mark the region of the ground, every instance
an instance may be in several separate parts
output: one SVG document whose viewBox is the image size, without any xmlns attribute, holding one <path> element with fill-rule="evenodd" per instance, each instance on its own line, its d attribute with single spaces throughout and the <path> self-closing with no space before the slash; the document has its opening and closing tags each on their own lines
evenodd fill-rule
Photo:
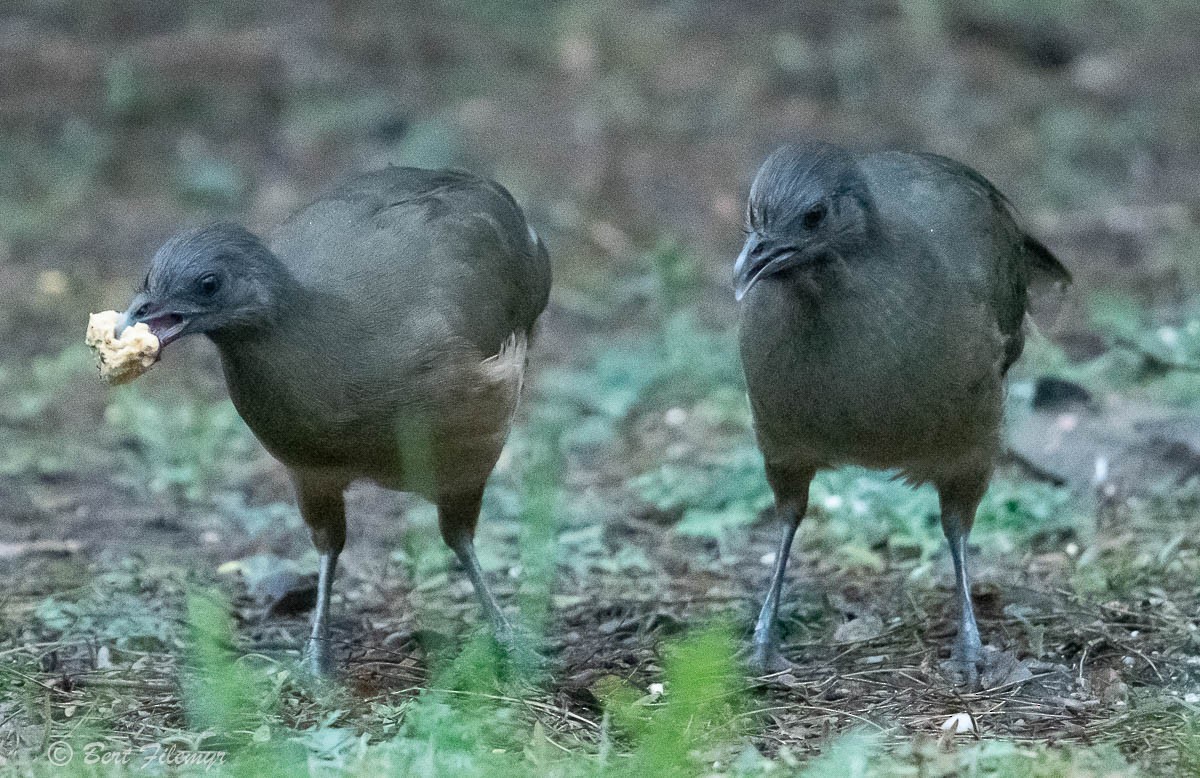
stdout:
<svg viewBox="0 0 1200 778">
<path fill-rule="evenodd" d="M 1200 546 L 1194 531 L 1200 458 L 1200 276 L 1198 10 L 1186 2 L 807 3 L 463 2 L 240 4 L 63 3 L 12 2 L 0 15 L 0 522 L 0 760 L 12 770 L 50 775 L 54 744 L 228 752 L 231 759 L 305 760 L 313 771 L 622 772 L 838 774 L 859 758 L 878 774 L 1176 774 L 1200 770 Z M 154 248 L 180 224 L 229 217 L 263 232 L 339 176 L 389 163 L 468 166 L 511 188 L 552 250 L 556 285 L 531 352 L 531 377 L 517 427 L 488 490 L 479 549 L 497 594 L 547 660 L 540 672 L 490 666 L 467 580 L 439 541 L 429 505 L 369 486 L 355 486 L 334 607 L 340 669 L 332 686 L 313 685 L 293 664 L 306 627 L 315 559 L 280 467 L 255 442 L 227 401 L 212 345 L 184 340 L 133 387 L 106 390 L 80 343 L 88 312 L 125 306 Z M 763 594 L 778 534 L 755 450 L 732 337 L 736 314 L 728 284 L 749 176 L 774 144 L 801 136 L 934 151 L 967 161 L 993 180 L 1076 276 L 1070 290 L 1040 295 L 1025 358 L 1012 373 L 1006 455 L 973 534 L 974 596 L 985 641 L 1010 661 L 1009 673 L 978 693 L 952 685 L 941 669 L 956 631 L 949 568 L 931 494 L 855 470 L 821 477 L 792 562 L 783 607 L 786 652 L 798 669 L 780 677 L 748 679 L 733 659 Z M 973 732 L 946 733 L 944 722 L 970 713 Z"/>
</svg>

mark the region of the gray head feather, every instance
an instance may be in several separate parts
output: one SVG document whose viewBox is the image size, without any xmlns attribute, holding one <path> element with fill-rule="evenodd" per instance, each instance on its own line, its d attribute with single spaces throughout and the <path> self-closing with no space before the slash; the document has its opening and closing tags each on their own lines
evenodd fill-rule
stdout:
<svg viewBox="0 0 1200 778">
<path fill-rule="evenodd" d="M 208 333 L 269 324 L 287 302 L 289 287 L 295 284 L 287 269 L 259 238 L 241 226 L 230 223 L 215 223 L 181 231 L 169 239 L 155 254 L 141 290 L 144 296 L 195 321 L 188 331 Z"/>
</svg>

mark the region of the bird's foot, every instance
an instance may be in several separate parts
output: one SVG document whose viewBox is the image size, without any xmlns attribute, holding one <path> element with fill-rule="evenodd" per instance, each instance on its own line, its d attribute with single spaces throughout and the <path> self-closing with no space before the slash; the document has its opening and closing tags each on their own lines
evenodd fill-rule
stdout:
<svg viewBox="0 0 1200 778">
<path fill-rule="evenodd" d="M 978 656 L 973 657 L 955 649 L 950 659 L 941 663 L 941 669 L 944 674 L 949 677 L 954 685 L 966 687 L 970 691 L 979 691 L 981 687 L 980 660 Z"/>
<path fill-rule="evenodd" d="M 313 676 L 319 678 L 328 678 L 333 674 L 334 664 L 329 639 L 310 637 L 306 642 L 302 659 L 304 668 Z"/>
<path fill-rule="evenodd" d="M 523 674 L 536 674 L 543 670 L 548 665 L 548 660 L 534 646 L 535 641 L 531 636 L 522 630 L 518 630 L 507 621 L 494 629 L 493 636 L 502 653 L 512 665 L 514 669 Z"/>
<path fill-rule="evenodd" d="M 754 677 L 760 678 L 768 676 L 774 676 L 790 672 L 798 668 L 796 664 L 785 658 L 779 650 L 777 644 L 756 642 L 739 653 L 749 674 Z"/>
<path fill-rule="evenodd" d="M 1028 661 L 1019 660 L 1015 652 L 1002 650 L 992 646 L 985 646 L 982 650 L 979 662 L 980 682 L 982 688 L 987 689 L 1019 685 L 1031 679 L 1033 674 Z"/>
<path fill-rule="evenodd" d="M 975 691 L 991 689 L 1023 683 L 1034 676 L 1026 662 L 1022 662 L 1012 651 L 1005 651 L 989 645 L 977 649 L 973 654 L 960 648 L 953 653 L 950 660 L 942 664 L 943 671 L 957 683 Z"/>
</svg>

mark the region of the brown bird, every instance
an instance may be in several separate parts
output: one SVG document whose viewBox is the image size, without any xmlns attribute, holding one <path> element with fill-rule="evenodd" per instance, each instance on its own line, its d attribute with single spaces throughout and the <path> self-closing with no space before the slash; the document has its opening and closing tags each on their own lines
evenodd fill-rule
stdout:
<svg viewBox="0 0 1200 778">
<path fill-rule="evenodd" d="M 123 325 L 145 321 L 166 346 L 177 338 L 202 332 L 217 344 L 231 398 L 240 414 L 264 446 L 289 469 L 302 515 L 320 556 L 318 596 L 306 657 L 317 673 L 330 670 L 329 604 L 337 560 L 347 537 L 343 492 L 352 481 L 367 479 L 392 489 L 418 493 L 437 504 L 441 535 L 463 565 L 499 641 L 511 644 L 514 632 L 486 584 L 472 544 L 484 487 L 504 444 L 520 394 L 529 338 L 547 302 L 551 278 L 547 251 L 503 186 L 462 171 L 391 168 L 360 176 L 296 212 L 265 242 L 236 224 L 217 224 L 187 230 L 169 239 L 155 255 L 142 288 L 124 315 Z"/>
<path fill-rule="evenodd" d="M 735 295 L 741 303 L 739 344 L 755 425 L 778 511 L 786 524 L 770 585 L 755 627 L 750 664 L 760 671 L 776 670 L 788 664 L 779 653 L 776 623 L 783 577 L 795 532 L 806 511 L 810 481 L 817 470 L 847 464 L 895 470 L 912 484 L 931 483 L 939 493 L 942 525 L 954 564 L 960 623 L 954 659 L 971 685 L 977 684 L 982 645 L 970 598 L 966 542 L 999 451 L 1004 374 L 1022 352 L 1028 284 L 1035 273 L 1065 283 L 1071 276 L 1048 249 L 1021 228 L 1006 198 L 976 170 L 941 156 L 893 152 L 859 155 L 822 142 L 781 147 L 764 162 L 752 184 L 747 207 L 747 240 L 734 268 Z"/>
</svg>

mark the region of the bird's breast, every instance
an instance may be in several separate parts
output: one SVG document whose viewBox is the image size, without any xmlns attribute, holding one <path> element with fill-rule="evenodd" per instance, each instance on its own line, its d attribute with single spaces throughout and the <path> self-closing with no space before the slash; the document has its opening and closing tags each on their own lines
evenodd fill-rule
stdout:
<svg viewBox="0 0 1200 778">
<path fill-rule="evenodd" d="M 741 354 L 759 441 L 768 459 L 823 466 L 843 464 L 920 469 L 993 444 L 1003 398 L 998 364 L 1002 348 L 997 332 L 989 332 L 982 313 L 955 317 L 927 308 L 917 315 L 902 306 L 903 292 L 892 300 L 885 290 L 880 298 L 800 300 L 769 296 L 782 290 L 767 289 L 768 295 L 754 298 L 743 314 L 739 336 Z"/>
<path fill-rule="evenodd" d="M 320 358 L 293 358 L 288 349 L 277 344 L 269 350 L 247 349 L 230 353 L 222 351 L 223 366 L 231 399 L 243 419 L 266 448 L 287 466 L 308 468 L 343 466 L 358 457 L 363 440 L 353 434 L 361 411 L 346 395 L 337 364 L 320 364 Z"/>
</svg>

